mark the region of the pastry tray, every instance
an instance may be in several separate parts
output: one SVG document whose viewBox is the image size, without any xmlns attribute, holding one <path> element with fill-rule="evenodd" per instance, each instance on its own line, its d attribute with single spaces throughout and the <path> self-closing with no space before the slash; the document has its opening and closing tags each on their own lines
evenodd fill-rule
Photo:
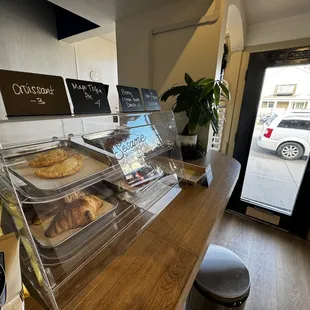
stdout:
<svg viewBox="0 0 310 310">
<path fill-rule="evenodd" d="M 60 245 L 72 237 L 85 229 L 104 217 L 110 214 L 113 214 L 115 210 L 118 206 L 118 202 L 115 202 L 112 209 L 104 214 L 104 208 L 99 209 L 97 213 L 98 217 L 93 221 L 85 226 L 75 229 L 71 229 L 51 238 L 49 238 L 45 235 L 45 231 L 49 226 L 54 217 L 53 216 L 45 221 L 39 225 L 33 225 L 35 224 L 30 225 L 30 229 L 32 234 L 34 238 L 39 244 L 43 248 L 52 248 L 56 247 Z M 111 205 L 113 204 L 109 202 Z"/>
<path fill-rule="evenodd" d="M 38 147 L 34 148 L 32 153 L 28 149 L 27 154 L 16 156 L 12 159 L 9 159 L 9 170 L 20 180 L 16 180 L 16 183 L 21 181 L 37 190 L 52 194 L 53 193 L 67 190 L 79 183 L 86 181 L 96 176 L 114 171 L 114 169 L 111 165 L 109 158 L 105 155 L 78 144 L 69 140 L 60 140 L 46 145 L 51 147 L 44 148 L 42 144 L 40 146 L 40 151 L 38 151 Z M 68 152 L 69 156 L 76 154 L 82 155 L 83 161 L 83 166 L 78 172 L 73 175 L 56 179 L 45 179 L 37 177 L 34 173 L 38 168 L 29 167 L 28 162 L 35 158 L 38 153 L 47 151 L 59 147 Z"/>
</svg>

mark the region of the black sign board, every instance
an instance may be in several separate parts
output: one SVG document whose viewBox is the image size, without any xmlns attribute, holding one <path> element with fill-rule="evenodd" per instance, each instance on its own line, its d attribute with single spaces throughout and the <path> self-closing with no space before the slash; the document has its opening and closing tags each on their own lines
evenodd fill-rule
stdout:
<svg viewBox="0 0 310 310">
<path fill-rule="evenodd" d="M 141 88 L 143 100 L 146 108 L 146 111 L 160 111 L 161 109 L 159 102 L 158 95 L 156 90 Z"/>
<path fill-rule="evenodd" d="M 66 81 L 72 101 L 74 108 L 74 114 L 90 114 L 107 113 L 111 113 L 110 107 L 108 101 L 106 92 L 107 86 L 101 83 L 80 80 L 70 79 L 67 78 Z"/>
<path fill-rule="evenodd" d="M 0 70 L 0 88 L 7 114 L 7 116 L 29 116 L 52 115 L 71 114 L 70 108 L 64 84 L 62 77 L 56 76 L 38 74 L 4 70 Z"/>
<path fill-rule="evenodd" d="M 141 98 L 140 92 L 138 88 L 125 86 L 117 85 L 117 88 L 122 109 L 123 112 L 139 112 L 144 111 L 144 107 L 143 102 Z"/>
</svg>

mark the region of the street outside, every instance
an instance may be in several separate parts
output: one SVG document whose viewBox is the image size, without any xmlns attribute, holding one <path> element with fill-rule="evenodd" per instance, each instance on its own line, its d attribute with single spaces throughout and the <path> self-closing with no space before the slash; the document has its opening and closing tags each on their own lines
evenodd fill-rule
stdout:
<svg viewBox="0 0 310 310">
<path fill-rule="evenodd" d="M 294 205 L 294 203 L 306 164 L 306 157 L 299 160 L 285 160 L 278 156 L 275 152 L 262 148 L 257 145 L 257 139 L 261 131 L 262 125 L 256 125 L 253 135 L 250 153 L 248 161 L 244 183 L 241 197 L 272 206 L 287 212 L 292 212 Z"/>
</svg>

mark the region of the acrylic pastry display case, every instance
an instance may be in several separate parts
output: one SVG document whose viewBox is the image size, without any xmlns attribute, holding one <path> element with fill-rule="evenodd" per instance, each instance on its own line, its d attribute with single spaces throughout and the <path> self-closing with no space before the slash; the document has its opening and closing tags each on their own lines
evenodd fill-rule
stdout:
<svg viewBox="0 0 310 310">
<path fill-rule="evenodd" d="M 52 309 L 61 309 L 69 304 L 74 297 L 87 288 L 88 283 L 137 236 L 180 191 L 179 182 L 183 177 L 184 170 L 174 118 L 172 112 L 156 112 L 152 113 L 108 115 L 91 121 L 87 118 L 74 119 L 74 125 L 68 126 L 69 119 L 54 119 L 55 135 L 42 137 L 38 140 L 32 140 L 28 133 L 35 131 L 30 127 L 41 126 L 43 136 L 48 123 L 43 120 L 22 122 L 19 127 L 25 129 L 18 132 L 18 126 L 7 133 L 12 139 L 7 143 L 1 143 L 0 171 L 1 227 L 4 232 L 16 231 L 21 239 L 21 262 L 24 282 L 35 297 Z M 46 133 L 52 130 L 49 126 Z"/>
</svg>

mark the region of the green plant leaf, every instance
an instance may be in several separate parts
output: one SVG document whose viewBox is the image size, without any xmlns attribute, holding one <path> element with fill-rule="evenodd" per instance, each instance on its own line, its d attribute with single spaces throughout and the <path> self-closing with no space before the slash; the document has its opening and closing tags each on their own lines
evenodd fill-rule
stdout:
<svg viewBox="0 0 310 310">
<path fill-rule="evenodd" d="M 201 92 L 200 97 L 199 99 L 201 100 L 208 96 L 213 89 L 214 85 L 214 84 L 212 81 L 210 82 L 204 86 L 204 87 Z"/>
<path fill-rule="evenodd" d="M 188 85 L 192 83 L 193 81 L 189 74 L 187 73 L 186 72 L 184 77 L 185 81 Z"/>
<path fill-rule="evenodd" d="M 216 105 L 217 106 L 219 105 L 220 97 L 220 88 L 218 84 L 216 83 L 215 82 L 214 89 L 214 102 Z"/>
<path fill-rule="evenodd" d="M 212 78 L 205 79 L 207 78 L 203 79 L 199 84 L 200 85 L 206 85 L 210 83 L 214 83 L 216 81 Z"/>
<path fill-rule="evenodd" d="M 196 132 L 199 121 L 200 113 L 200 109 L 195 107 L 192 107 L 189 119 L 188 125 L 189 133 L 191 134 L 195 134 Z"/>
<path fill-rule="evenodd" d="M 197 86 L 200 85 L 201 85 L 206 78 L 202 78 L 200 79 L 199 79 L 193 83 Z"/>
<path fill-rule="evenodd" d="M 172 96 L 176 96 L 180 94 L 182 91 L 186 90 L 187 86 L 181 85 L 183 86 L 175 86 L 169 89 L 162 94 L 161 93 L 160 97 L 159 97 L 161 101 L 166 102 L 168 98 Z"/>
<path fill-rule="evenodd" d="M 173 110 L 175 113 L 179 113 L 185 111 L 190 108 L 189 102 L 187 101 L 181 100 L 177 100 L 177 101 L 173 109 Z"/>
<path fill-rule="evenodd" d="M 229 101 L 230 99 L 230 93 L 228 89 L 223 83 L 219 82 L 219 84 L 224 95 Z"/>
<path fill-rule="evenodd" d="M 197 124 L 202 127 L 207 126 L 210 121 L 210 114 L 209 112 L 204 110 L 203 108 L 201 111 L 201 115 L 199 119 L 199 123 Z"/>
</svg>

